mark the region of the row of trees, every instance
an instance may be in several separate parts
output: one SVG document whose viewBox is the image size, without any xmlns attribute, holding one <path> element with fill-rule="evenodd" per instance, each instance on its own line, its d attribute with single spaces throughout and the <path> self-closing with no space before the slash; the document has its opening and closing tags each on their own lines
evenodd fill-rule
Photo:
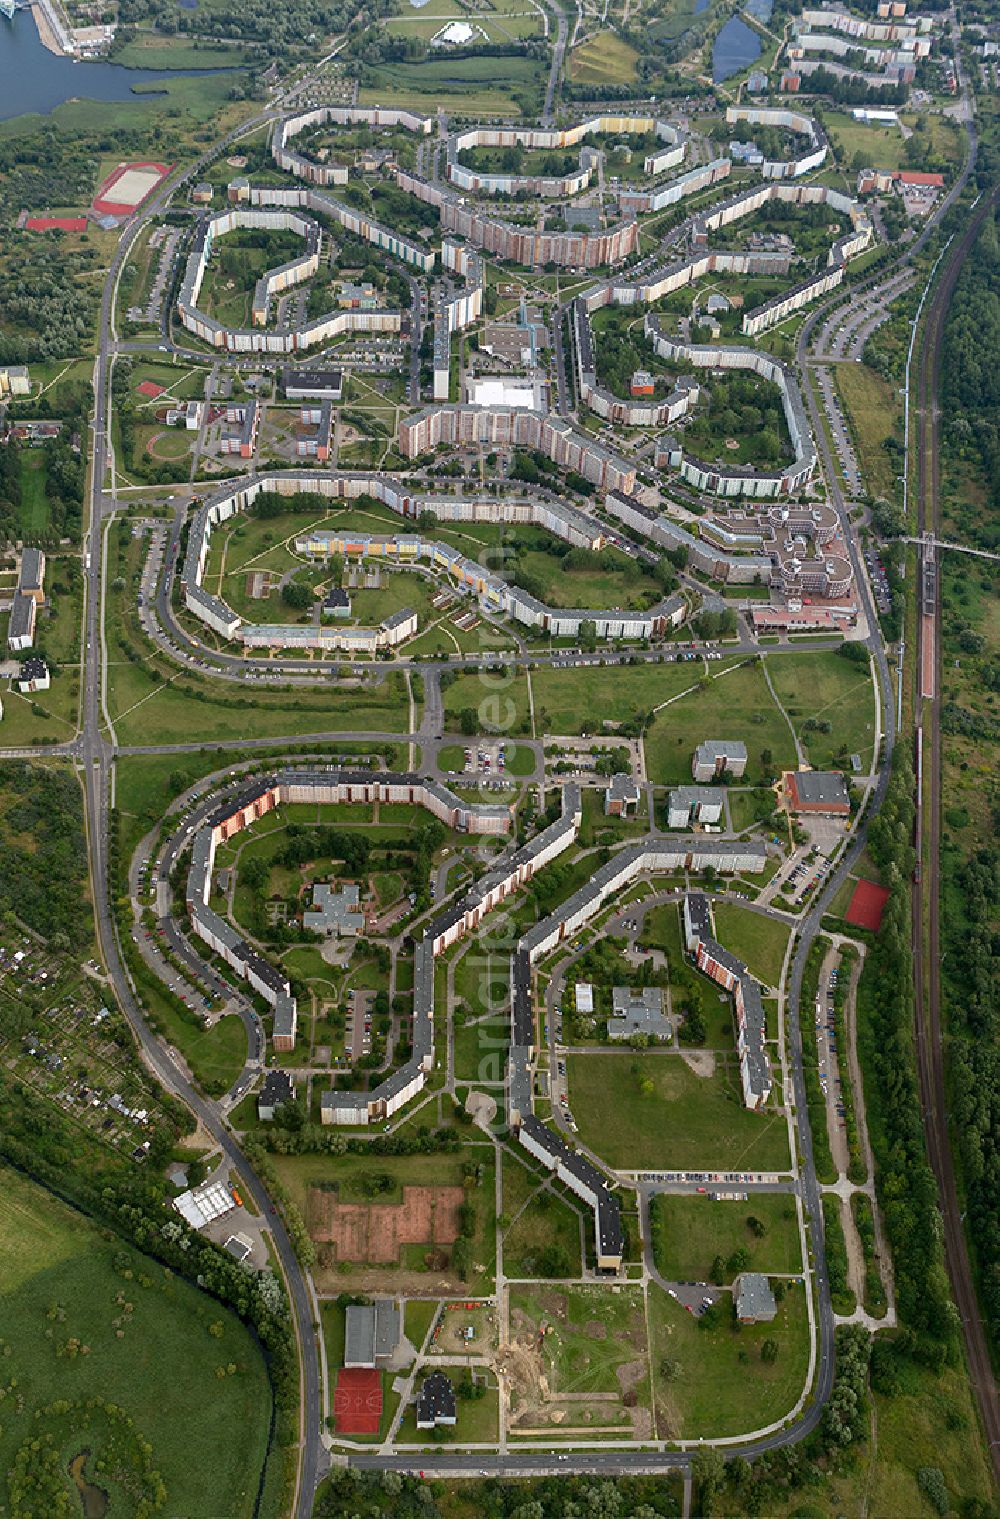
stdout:
<svg viewBox="0 0 1000 1519">
<path fill-rule="evenodd" d="M 961 1035 L 950 1042 L 952 1113 L 968 1201 L 967 1223 L 978 1265 L 985 1325 L 994 1345 L 1000 1344 L 1000 1217 L 996 1208 L 1000 1190 L 1000 1011 L 996 993 L 1000 983 L 995 923 L 997 903 L 1000 899 L 1000 854 L 995 847 L 979 849 L 958 871 L 959 897 L 964 911 L 945 914 L 950 966 L 946 979 L 949 1012 L 955 1032 Z"/>
<path fill-rule="evenodd" d="M 879 933 L 868 955 L 859 988 L 859 1022 L 873 1079 L 873 1104 L 881 1119 L 872 1136 L 881 1183 L 881 1200 L 894 1261 L 899 1319 L 912 1330 L 914 1353 L 929 1366 L 940 1365 L 954 1348 L 956 1321 L 940 1244 L 941 1231 L 936 1182 L 926 1154 L 913 1037 L 914 1010 L 909 885 L 914 866 L 914 773 L 909 747 L 900 744 L 894 751 L 891 777 L 883 806 L 869 826 L 869 849 L 890 892 Z"/>
</svg>

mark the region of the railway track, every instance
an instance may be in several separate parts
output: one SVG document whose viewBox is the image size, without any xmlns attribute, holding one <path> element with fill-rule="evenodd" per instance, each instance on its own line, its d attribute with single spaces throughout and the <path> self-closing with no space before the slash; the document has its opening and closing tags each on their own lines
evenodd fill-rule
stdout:
<svg viewBox="0 0 1000 1519">
<path fill-rule="evenodd" d="M 968 1251 L 950 1144 L 940 1006 L 941 656 L 940 577 L 932 572 L 934 548 L 922 550 L 920 589 L 933 585 L 933 605 L 918 607 L 918 642 L 915 676 L 914 722 L 918 759 L 917 824 L 916 840 L 918 865 L 912 891 L 916 1052 L 928 1156 L 937 1181 L 943 1218 L 946 1264 L 962 1325 L 971 1382 L 987 1440 L 995 1482 L 1000 1486 L 1000 1404 Z M 940 532 L 938 401 L 941 345 L 944 323 L 961 269 L 987 216 L 995 209 L 1000 186 L 985 197 L 949 253 L 927 314 L 920 350 L 918 393 L 918 536 Z M 926 864 L 926 936 L 920 861 L 922 853 Z M 929 792 L 925 808 L 922 784 L 924 766 L 929 776 Z"/>
</svg>

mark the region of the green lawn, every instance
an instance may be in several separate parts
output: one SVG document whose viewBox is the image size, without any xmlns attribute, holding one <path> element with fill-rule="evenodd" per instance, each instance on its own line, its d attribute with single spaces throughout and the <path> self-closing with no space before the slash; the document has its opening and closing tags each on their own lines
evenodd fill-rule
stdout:
<svg viewBox="0 0 1000 1519">
<path fill-rule="evenodd" d="M 581 1054 L 567 1056 L 570 1108 L 579 1126 L 580 1140 L 595 1150 L 610 1166 L 622 1168 L 787 1170 L 789 1160 L 785 1116 L 772 1110 L 757 1113 L 742 1106 L 738 1071 L 734 1060 L 717 1057 L 712 1077 L 698 1077 L 680 1055 L 647 1051 L 635 1054 Z M 651 1082 L 652 1091 L 642 1089 Z"/>
<path fill-rule="evenodd" d="M 135 1513 L 137 1494 L 133 1481 L 141 1469 L 140 1442 L 151 1445 L 150 1462 L 165 1486 L 164 1512 L 204 1519 L 223 1513 L 235 1519 L 255 1515 L 259 1476 L 268 1445 L 271 1397 L 263 1358 L 250 1334 L 231 1312 L 115 1237 L 110 1237 L 19 1173 L 0 1171 L 0 1230 L 5 1244 L 0 1264 L 4 1385 L 17 1387 L 17 1396 L 7 1396 L 0 1435 L 0 1496 L 6 1513 L 23 1512 L 7 1481 L 17 1452 L 38 1435 L 51 1434 L 61 1473 L 80 1450 L 89 1450 L 88 1476 L 98 1461 L 108 1461 L 98 1480 L 110 1496 L 109 1514 Z M 85 1402 L 96 1397 L 118 1406 L 135 1426 L 125 1427 Z M 66 1514 L 79 1511 L 74 1489 L 65 1474 Z M 87 1347 L 87 1353 L 59 1354 L 72 1339 Z M 216 1367 L 236 1366 L 235 1374 L 216 1378 Z M 51 1410 L 57 1399 L 71 1404 L 65 1412 Z M 208 1332 L 215 1322 L 223 1329 L 219 1339 Z M 120 1466 L 127 1479 L 111 1475 Z"/>
<path fill-rule="evenodd" d="M 718 1310 L 722 1323 L 708 1329 L 657 1286 L 650 1285 L 648 1299 L 658 1437 L 691 1439 L 733 1436 L 767 1426 L 789 1413 L 804 1387 L 808 1364 L 808 1327 L 804 1287 L 789 1286 L 773 1323 L 738 1327 L 730 1321 L 730 1304 L 724 1299 Z M 771 1365 L 761 1360 L 760 1347 L 768 1338 L 778 1343 L 778 1357 Z M 671 1363 L 672 1376 L 663 1376 L 664 1361 Z"/>
<path fill-rule="evenodd" d="M 743 960 L 753 975 L 766 986 L 777 987 L 790 932 L 789 925 L 764 915 L 730 903 L 720 901 L 713 904 L 717 937 L 722 945 Z"/>
<path fill-rule="evenodd" d="M 691 782 L 691 756 L 699 741 L 712 737 L 744 741 L 748 752 L 747 781 L 748 785 L 795 765 L 795 749 L 789 729 L 771 696 L 759 663 L 743 664 L 727 671 L 726 665 L 707 666 L 713 675 L 708 687 L 696 684 L 703 668 L 698 662 L 674 667 L 682 682 L 681 690 L 694 683 L 697 689 L 662 710 L 645 739 L 648 778 L 656 784 L 678 784 Z M 765 765 L 760 757 L 769 750 L 771 761 Z M 773 659 L 769 670 L 781 661 Z"/>
<path fill-rule="evenodd" d="M 17 513 L 17 522 L 20 535 L 27 539 L 36 537 L 48 530 L 49 514 L 46 493 L 46 460 L 44 449 L 25 450 L 21 455 L 20 466 L 21 500 Z"/>
<path fill-rule="evenodd" d="M 530 732 L 530 716 L 526 676 L 510 669 L 459 675 L 444 691 L 444 702 L 446 727 L 454 731 L 458 725 L 459 714 L 467 708 L 475 713 L 478 733 L 503 735 Z"/>
<path fill-rule="evenodd" d="M 834 651 L 817 651 L 786 654 L 770 659 L 768 669 L 778 697 L 792 721 L 810 762 L 817 769 L 848 763 L 850 754 L 859 753 L 867 770 L 871 759 L 875 736 L 874 694 L 868 664 L 857 666 Z M 829 725 L 830 732 L 822 732 L 819 727 L 806 727 L 809 723 Z"/>
<path fill-rule="evenodd" d="M 635 66 L 639 55 L 634 48 L 610 31 L 599 31 L 588 38 L 571 52 L 569 63 L 570 78 L 575 82 L 583 84 L 631 84 L 636 76 Z"/>
<path fill-rule="evenodd" d="M 721 1255 L 725 1261 L 743 1247 L 750 1256 L 749 1270 L 790 1275 L 801 1270 L 801 1251 L 794 1197 L 784 1194 L 754 1193 L 744 1202 L 714 1200 L 705 1195 L 658 1194 L 651 1204 L 658 1227 L 655 1236 L 655 1257 L 658 1270 L 670 1281 L 708 1280 L 714 1259 Z M 765 1226 L 766 1233 L 760 1237 L 747 1223 L 753 1217 Z M 735 1272 L 727 1270 L 724 1281 L 730 1282 Z"/>
<path fill-rule="evenodd" d="M 884 445 L 890 436 L 902 440 L 902 408 L 897 388 L 863 364 L 838 364 L 834 367 L 836 384 L 851 421 L 861 469 L 869 494 L 894 500 L 898 490 L 896 465 Z"/>
<path fill-rule="evenodd" d="M 547 1366 L 551 1395 L 620 1392 L 617 1368 L 646 1354 L 646 1333 L 641 1293 L 638 1289 L 579 1286 L 546 1289 L 541 1287 L 511 1289 L 510 1296 L 511 1332 L 521 1340 L 544 1324 L 546 1330 L 542 1354 Z M 605 1414 L 616 1411 L 614 1403 L 601 1404 L 593 1411 L 596 1423 L 613 1423 Z M 638 1403 L 649 1405 L 649 1384 L 644 1378 L 637 1387 Z"/>
<path fill-rule="evenodd" d="M 549 1178 L 527 1168 L 505 1151 L 503 1155 L 503 1210 L 509 1222 L 503 1236 L 503 1256 L 504 1272 L 507 1278 L 530 1278 L 542 1275 L 578 1276 L 581 1271 L 580 1215 L 547 1185 Z"/>
<path fill-rule="evenodd" d="M 649 667 L 600 666 L 559 669 L 543 668 L 531 672 L 538 733 L 559 734 L 600 733 L 604 727 L 614 727 L 630 719 L 640 710 L 647 710 L 695 684 L 702 671 L 702 665 L 669 665 Z"/>
</svg>

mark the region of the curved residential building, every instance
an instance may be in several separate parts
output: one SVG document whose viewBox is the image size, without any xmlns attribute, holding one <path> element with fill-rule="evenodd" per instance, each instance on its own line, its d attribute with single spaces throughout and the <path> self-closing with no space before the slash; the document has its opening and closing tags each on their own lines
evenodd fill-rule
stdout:
<svg viewBox="0 0 1000 1519">
<path fill-rule="evenodd" d="M 428 135 L 433 127 L 433 118 L 395 109 L 326 106 L 284 118 L 276 124 L 272 138 L 272 156 L 279 167 L 297 177 L 317 185 L 346 184 L 349 170 L 343 165 L 323 163 L 290 146 L 293 139 L 304 131 L 327 125 L 361 125 L 377 128 L 402 128 L 420 135 Z"/>
<path fill-rule="evenodd" d="M 765 157 L 760 167 L 764 179 L 796 178 L 811 172 L 825 162 L 830 150 L 825 132 L 814 118 L 792 109 L 749 106 L 729 106 L 726 112 L 727 124 L 743 123 L 781 128 L 806 137 L 809 141 L 809 147 L 804 153 L 784 159 L 769 160 Z"/>
<path fill-rule="evenodd" d="M 192 516 L 180 586 L 188 612 L 222 636 L 251 648 L 286 648 L 373 653 L 398 646 L 417 631 L 415 614 L 401 610 L 373 629 L 315 624 L 249 624 L 220 597 L 204 590 L 203 579 L 213 529 L 247 507 L 265 490 L 290 495 L 308 492 L 343 501 L 369 494 L 403 515 L 416 518 L 426 512 L 450 521 L 518 521 L 541 525 L 575 545 L 599 550 L 605 539 L 600 523 L 571 507 L 541 499 L 492 498 L 484 501 L 410 494 L 383 475 L 315 473 L 253 476 L 210 497 Z M 301 535 L 295 548 L 305 559 L 322 560 L 334 555 L 375 558 L 398 564 L 421 564 L 444 572 L 465 592 L 476 595 L 486 613 L 511 617 L 553 637 L 578 637 L 585 622 L 593 622 L 600 639 L 641 640 L 661 637 L 684 620 L 687 603 L 676 594 L 645 610 L 552 608 L 514 584 L 447 545 L 419 533 L 389 536 L 344 533 L 323 530 Z"/>
</svg>

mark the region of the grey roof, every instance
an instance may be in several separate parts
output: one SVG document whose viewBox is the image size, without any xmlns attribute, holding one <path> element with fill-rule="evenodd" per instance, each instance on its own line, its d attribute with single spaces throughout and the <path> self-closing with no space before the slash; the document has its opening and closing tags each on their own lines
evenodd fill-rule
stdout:
<svg viewBox="0 0 1000 1519">
<path fill-rule="evenodd" d="M 374 1305 L 349 1305 L 346 1310 L 345 1349 L 344 1354 L 345 1365 L 352 1366 L 373 1367 L 375 1361 L 376 1318 Z"/>
<path fill-rule="evenodd" d="M 335 369 L 305 369 L 285 368 L 282 373 L 282 386 L 286 394 L 291 390 L 304 392 L 313 391 L 322 396 L 339 394 L 343 387 L 343 371 Z"/>
<path fill-rule="evenodd" d="M 776 1316 L 777 1306 L 767 1276 L 760 1273 L 745 1272 L 739 1277 L 736 1290 L 736 1308 L 738 1317 L 771 1320 Z"/>
<path fill-rule="evenodd" d="M 840 771 L 825 771 L 812 770 L 794 772 L 795 787 L 800 802 L 812 805 L 849 805 L 849 791 L 843 775 Z"/>
<path fill-rule="evenodd" d="M 346 1313 L 345 1348 L 345 1364 L 373 1367 L 378 1359 L 391 1358 L 397 1347 L 400 1335 L 400 1316 L 397 1304 L 390 1299 L 379 1299 L 373 1304 L 348 1306 Z"/>
<path fill-rule="evenodd" d="M 44 576 L 42 551 L 35 547 L 28 546 L 23 549 L 19 577 L 19 590 L 42 590 Z"/>
<path fill-rule="evenodd" d="M 713 761 L 718 757 L 741 759 L 747 761 L 747 747 L 742 741 L 715 740 L 705 740 L 698 745 L 695 751 L 695 757 Z"/>
<path fill-rule="evenodd" d="M 27 637 L 31 634 L 35 612 L 35 603 L 32 598 L 17 591 L 14 596 L 8 627 L 8 641 Z"/>
<path fill-rule="evenodd" d="M 721 807 L 723 803 L 723 791 L 719 788 L 694 785 L 683 785 L 670 790 L 668 799 L 670 808 L 683 807 L 689 809 L 696 805 L 713 805 Z"/>
</svg>

